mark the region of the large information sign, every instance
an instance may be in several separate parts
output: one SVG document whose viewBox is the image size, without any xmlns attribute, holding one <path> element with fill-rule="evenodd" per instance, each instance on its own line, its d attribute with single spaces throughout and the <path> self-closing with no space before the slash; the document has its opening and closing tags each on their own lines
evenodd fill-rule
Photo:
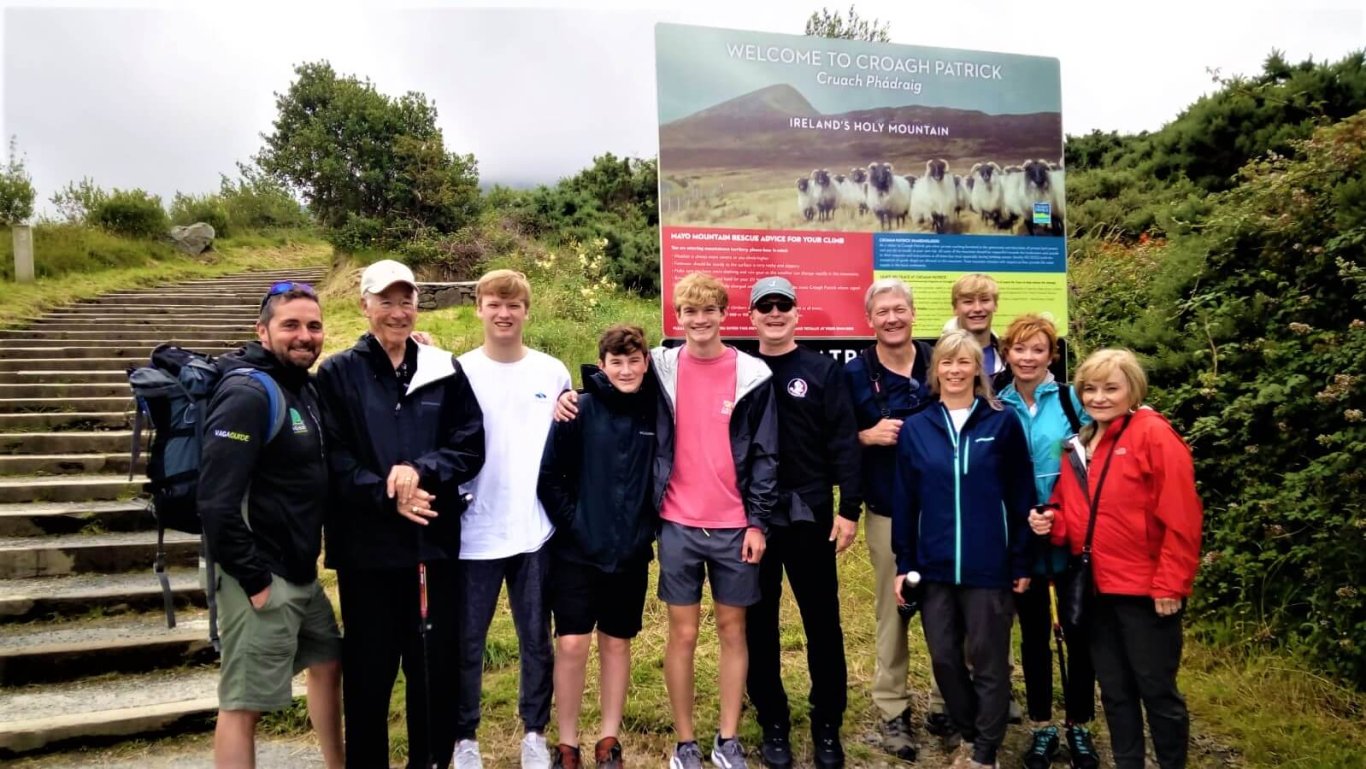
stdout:
<svg viewBox="0 0 1366 769">
<path fill-rule="evenodd" d="M 661 24 L 656 29 L 660 154 L 659 158 L 663 329 L 668 337 L 682 336 L 672 304 L 672 286 L 690 271 L 710 272 L 730 286 L 732 307 L 723 330 L 729 337 L 752 336 L 746 310 L 749 286 L 762 275 L 788 276 L 799 292 L 800 338 L 833 340 L 868 337 L 862 293 L 876 277 L 901 276 L 916 292 L 916 336 L 935 336 L 951 316 L 950 285 L 964 273 L 988 273 L 1001 285 L 997 329 L 1025 311 L 1047 313 L 1065 334 L 1067 327 L 1066 252 L 1062 226 L 1065 213 L 1058 59 Z"/>
</svg>

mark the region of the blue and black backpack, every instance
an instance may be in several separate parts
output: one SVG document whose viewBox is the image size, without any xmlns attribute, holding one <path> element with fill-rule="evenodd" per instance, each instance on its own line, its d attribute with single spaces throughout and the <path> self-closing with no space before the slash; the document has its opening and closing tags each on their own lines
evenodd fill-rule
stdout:
<svg viewBox="0 0 1366 769">
<path fill-rule="evenodd" d="M 267 443 L 278 435 L 285 422 L 284 396 L 278 385 L 267 372 L 241 367 L 222 374 L 211 356 L 164 343 L 151 352 L 150 365 L 127 370 L 137 408 L 132 433 L 132 463 L 135 468 L 142 450 L 142 433 L 149 424 L 152 431 L 148 452 L 146 492 L 149 496 L 148 509 L 153 514 L 157 529 L 157 547 L 153 569 L 161 585 L 168 628 L 175 628 L 174 598 L 170 587 L 164 541 L 166 528 L 196 535 L 204 532 L 196 504 L 204 424 L 208 403 L 219 383 L 232 376 L 249 376 L 262 386 L 269 400 Z M 209 609 L 210 640 L 219 651 L 214 563 L 202 539 L 200 545 L 201 566 L 206 572 L 205 590 Z M 242 503 L 244 519 L 247 513 L 245 496 Z"/>
</svg>

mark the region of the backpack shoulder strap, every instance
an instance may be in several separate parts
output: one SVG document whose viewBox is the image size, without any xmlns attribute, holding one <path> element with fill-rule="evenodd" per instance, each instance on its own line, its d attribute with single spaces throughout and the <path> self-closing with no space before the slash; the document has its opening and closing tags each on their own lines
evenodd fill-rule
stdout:
<svg viewBox="0 0 1366 769">
<path fill-rule="evenodd" d="M 877 356 L 875 350 L 876 345 L 871 345 L 860 351 L 860 356 L 864 363 L 871 391 L 882 420 L 890 417 L 891 412 L 887 395 L 882 381 L 884 369 Z"/>
<path fill-rule="evenodd" d="M 284 395 L 278 383 L 267 373 L 258 369 L 250 368 L 238 368 L 228 372 L 225 377 L 234 375 L 249 376 L 261 386 L 267 396 L 269 404 L 267 437 L 262 446 L 273 440 L 282 430 L 286 417 L 284 405 Z"/>
<path fill-rule="evenodd" d="M 1081 429 L 1081 424 L 1073 398 L 1072 387 L 1068 384 L 1061 384 L 1058 388 L 1059 395 L 1062 408 L 1070 426 L 1073 434 L 1079 434 Z"/>
</svg>

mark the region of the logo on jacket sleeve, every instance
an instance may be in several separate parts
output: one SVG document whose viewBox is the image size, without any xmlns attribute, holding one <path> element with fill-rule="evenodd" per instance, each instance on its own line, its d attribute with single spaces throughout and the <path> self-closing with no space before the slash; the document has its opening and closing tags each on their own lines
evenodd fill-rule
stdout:
<svg viewBox="0 0 1366 769">
<path fill-rule="evenodd" d="M 801 378 L 794 378 L 787 384 L 787 391 L 792 397 L 799 398 L 805 398 L 809 390 L 809 386 L 805 380 Z"/>
</svg>

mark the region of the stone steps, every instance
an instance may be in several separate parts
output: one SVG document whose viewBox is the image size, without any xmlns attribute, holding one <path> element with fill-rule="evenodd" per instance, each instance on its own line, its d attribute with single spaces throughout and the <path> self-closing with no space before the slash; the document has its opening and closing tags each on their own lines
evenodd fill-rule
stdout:
<svg viewBox="0 0 1366 769">
<path fill-rule="evenodd" d="M 101 531 L 115 532 L 146 531 L 153 527 L 153 517 L 144 501 L 138 500 L 119 501 L 68 502 L 54 503 L 20 503 L 0 504 L 0 538 L 41 537 L 48 535 L 70 535 L 92 528 Z"/>
<path fill-rule="evenodd" d="M 109 473 L 128 474 L 133 466 L 130 450 L 119 453 L 93 454 L 42 454 L 0 455 L 0 477 L 22 475 L 60 476 L 96 473 Z M 138 457 L 137 475 L 142 475 L 146 467 L 146 455 Z"/>
<path fill-rule="evenodd" d="M 29 752 L 75 739 L 122 737 L 161 732 L 176 728 L 201 727 L 217 710 L 217 671 L 213 667 L 165 670 L 134 675 L 108 676 L 100 679 L 0 690 L 0 751 L 12 754 Z M 296 678 L 295 696 L 303 696 L 302 678 Z"/>
<path fill-rule="evenodd" d="M 168 628 L 164 613 L 139 614 L 105 620 L 98 624 L 79 619 L 64 622 L 17 625 L 0 625 L 0 686 L 18 686 L 41 682 L 67 681 L 88 676 L 110 673 L 140 673 L 172 666 L 213 663 L 215 656 L 209 638 L 208 612 L 192 610 L 176 614 L 176 627 Z"/>
<path fill-rule="evenodd" d="M 107 574 L 151 569 L 155 559 L 156 531 L 136 531 L 95 534 L 0 538 L 0 579 L 24 579 L 94 573 Z M 168 530 L 165 534 L 165 548 L 169 565 L 189 567 L 197 564 L 199 555 L 199 537 Z"/>
<path fill-rule="evenodd" d="M 155 521 L 142 498 L 146 457 L 132 466 L 130 425 L 134 406 L 126 369 L 144 364 L 154 347 L 165 342 L 212 354 L 228 353 L 253 338 L 260 300 L 272 283 L 283 278 L 319 284 L 322 270 L 278 270 L 114 293 L 59 308 L 16 329 L 0 330 L 0 764 L 13 755 L 74 743 L 115 742 L 130 736 L 207 726 L 217 707 L 217 673 L 202 610 L 206 600 L 199 579 L 200 537 L 167 531 L 165 548 L 179 627 L 166 629 L 161 586 L 152 571 L 156 548 Z"/>
<path fill-rule="evenodd" d="M 141 571 L 112 574 L 88 574 L 58 577 L 0 580 L 0 623 L 26 622 L 57 617 L 73 617 L 90 619 L 91 614 L 103 616 L 130 612 L 159 610 L 163 603 L 163 594 L 149 564 Z M 205 598 L 197 569 L 185 567 L 168 569 L 173 596 L 177 606 L 205 606 Z"/>
<path fill-rule="evenodd" d="M 127 429 L 95 432 L 56 432 L 0 433 L 0 454 L 79 454 L 98 453 L 109 454 L 125 452 L 131 455 L 132 445 L 132 431 Z M 150 443 L 145 432 L 142 439 L 145 448 Z"/>
</svg>

